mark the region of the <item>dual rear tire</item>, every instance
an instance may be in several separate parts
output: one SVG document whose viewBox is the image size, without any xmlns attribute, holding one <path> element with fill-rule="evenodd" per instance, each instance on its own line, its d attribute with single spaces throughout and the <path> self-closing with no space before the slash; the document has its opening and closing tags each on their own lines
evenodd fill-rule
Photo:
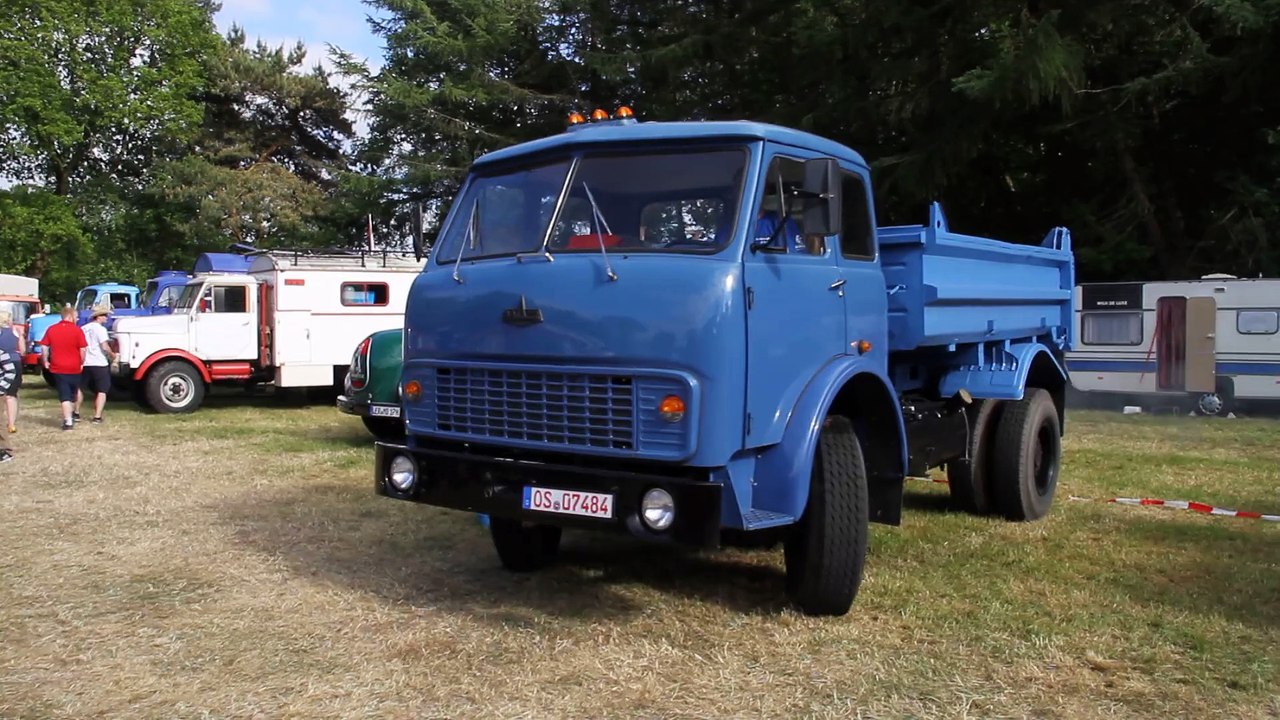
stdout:
<svg viewBox="0 0 1280 720">
<path fill-rule="evenodd" d="M 968 411 L 970 426 L 969 458 L 947 464 L 947 475 L 953 501 L 961 509 L 977 515 L 998 514 L 1011 521 L 1029 521 L 1038 519 L 1047 514 L 1055 495 L 1062 453 L 1060 419 L 1051 395 L 1041 388 L 1028 388 L 1022 401 L 982 401 Z"/>
</svg>

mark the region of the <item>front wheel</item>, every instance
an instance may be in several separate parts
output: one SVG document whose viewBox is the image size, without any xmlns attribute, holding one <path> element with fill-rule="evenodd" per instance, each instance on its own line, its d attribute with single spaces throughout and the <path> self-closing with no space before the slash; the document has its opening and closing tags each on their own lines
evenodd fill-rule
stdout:
<svg viewBox="0 0 1280 720">
<path fill-rule="evenodd" d="M 812 469 L 808 502 L 799 523 L 791 529 L 784 546 L 787 594 L 803 613 L 810 615 L 843 615 L 848 612 L 861 584 L 869 533 L 867 475 L 859 440 L 848 418 L 840 416 L 829 416 L 820 435 Z"/>
<path fill-rule="evenodd" d="M 1021 401 L 1007 401 L 997 424 L 992 453 L 992 484 L 995 504 L 1006 519 L 1019 521 L 1040 519 L 1048 512 L 1055 493 L 1061 458 L 1061 438 L 1059 418 L 1052 398 L 1046 390 L 1030 387 Z"/>
<path fill-rule="evenodd" d="M 159 364 L 148 373 L 145 381 L 146 395 L 149 405 L 158 413 L 187 413 L 196 410 L 202 402 L 205 391 L 203 379 L 196 369 L 189 363 L 179 360 L 171 360 Z"/>
<path fill-rule="evenodd" d="M 489 517 L 490 534 L 496 550 L 504 567 L 513 572 L 527 572 L 539 569 L 551 563 L 558 554 L 561 537 L 561 528 L 552 526 L 532 524 L 527 524 L 518 519 Z"/>
</svg>

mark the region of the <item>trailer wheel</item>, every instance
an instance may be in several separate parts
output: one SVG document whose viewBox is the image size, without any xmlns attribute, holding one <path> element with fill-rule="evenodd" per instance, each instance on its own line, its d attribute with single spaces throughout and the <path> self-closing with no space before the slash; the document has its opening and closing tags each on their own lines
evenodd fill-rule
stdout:
<svg viewBox="0 0 1280 720">
<path fill-rule="evenodd" d="M 829 416 L 820 435 L 812 469 L 808 503 L 800 520 L 789 532 L 784 545 L 787 595 L 807 615 L 842 615 L 848 612 L 861 584 L 869 533 L 867 476 L 860 442 L 849 420 L 841 416 Z"/>
<path fill-rule="evenodd" d="M 179 360 L 170 360 L 159 364 L 148 373 L 145 380 L 146 395 L 149 405 L 158 413 L 185 413 L 195 411 L 202 402 L 205 392 L 203 379 L 195 368 L 189 363 Z"/>
<path fill-rule="evenodd" d="M 547 566 L 558 554 L 561 537 L 561 528 L 553 526 L 532 524 L 526 524 L 518 519 L 489 517 L 489 527 L 492 540 L 504 568 L 514 572 L 529 572 Z"/>
<path fill-rule="evenodd" d="M 399 441 L 406 437 L 404 420 L 394 418 L 361 416 L 361 420 L 368 431 L 377 439 L 385 441 Z"/>
<path fill-rule="evenodd" d="M 977 515 L 988 515 L 994 507 L 991 498 L 991 447 L 1002 408 L 1001 400 L 984 400 L 966 408 L 970 432 L 968 447 L 968 460 L 960 459 L 947 463 L 946 472 L 952 501 L 963 511 Z"/>
<path fill-rule="evenodd" d="M 1061 436 L 1058 414 L 1050 394 L 1041 388 L 1029 388 L 1021 401 L 1007 401 L 998 421 L 993 445 L 991 449 L 993 498 L 998 509 L 1010 521 L 1038 520 L 1048 512 L 1055 492 L 1061 462 Z"/>
</svg>

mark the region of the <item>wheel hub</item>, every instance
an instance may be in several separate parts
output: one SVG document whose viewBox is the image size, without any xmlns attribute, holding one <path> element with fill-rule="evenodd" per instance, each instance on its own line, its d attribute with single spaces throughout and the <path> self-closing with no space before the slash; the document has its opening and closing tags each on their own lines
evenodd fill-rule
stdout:
<svg viewBox="0 0 1280 720">
<path fill-rule="evenodd" d="M 185 378 L 176 377 L 168 380 L 164 386 L 164 398 L 170 405 L 179 405 L 187 398 L 190 392 L 190 387 Z"/>
<path fill-rule="evenodd" d="M 1198 407 L 1201 412 L 1206 415 L 1217 415 L 1222 411 L 1224 404 L 1221 396 L 1216 393 L 1207 393 L 1200 396 L 1198 403 Z"/>
</svg>

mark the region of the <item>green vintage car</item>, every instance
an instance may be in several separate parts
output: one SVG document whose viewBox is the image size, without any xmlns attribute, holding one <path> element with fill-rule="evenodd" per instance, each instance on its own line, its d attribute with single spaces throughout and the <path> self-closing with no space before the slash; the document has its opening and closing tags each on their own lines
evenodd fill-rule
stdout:
<svg viewBox="0 0 1280 720">
<path fill-rule="evenodd" d="M 380 439 L 397 441 L 404 438 L 405 433 L 400 400 L 400 384 L 402 356 L 402 329 L 377 331 L 361 341 L 355 350 L 345 379 L 343 393 L 337 397 L 337 407 L 344 413 L 360 416 L 368 431 Z"/>
</svg>

